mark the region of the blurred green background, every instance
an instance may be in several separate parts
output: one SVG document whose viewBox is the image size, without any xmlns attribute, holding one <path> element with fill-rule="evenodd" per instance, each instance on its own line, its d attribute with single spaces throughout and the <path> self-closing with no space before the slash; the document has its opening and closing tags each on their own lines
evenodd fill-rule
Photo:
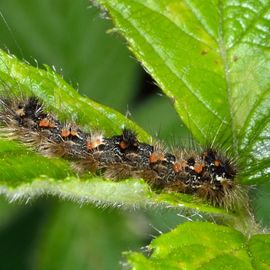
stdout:
<svg viewBox="0 0 270 270">
<path fill-rule="evenodd" d="M 114 108 L 131 118 L 153 135 L 173 145 L 190 137 L 174 111 L 171 103 L 160 91 L 125 46 L 125 41 L 114 30 L 106 14 L 99 11 L 86 0 L 57 0 L 0 0 L 0 46 L 35 66 L 46 64 L 52 66 L 83 95 Z M 154 236 L 171 229 L 184 220 L 174 210 L 146 209 L 127 211 L 116 209 L 100 209 L 90 206 L 82 206 L 52 198 L 42 198 L 30 204 L 9 204 L 2 198 L 0 202 L 0 251 L 1 269 L 78 269 L 121 269 L 122 251 L 137 250 L 148 244 Z M 270 224 L 270 208 L 269 199 L 270 185 L 266 183 L 261 190 L 256 189 L 254 203 L 258 217 L 265 225 Z"/>
</svg>

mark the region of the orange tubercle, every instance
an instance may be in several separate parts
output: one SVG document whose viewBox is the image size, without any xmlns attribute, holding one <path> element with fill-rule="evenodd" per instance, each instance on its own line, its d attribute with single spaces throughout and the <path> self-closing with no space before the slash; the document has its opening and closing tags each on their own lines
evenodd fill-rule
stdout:
<svg viewBox="0 0 270 270">
<path fill-rule="evenodd" d="M 204 167 L 204 165 L 202 164 L 198 164 L 194 166 L 194 171 L 199 174 L 200 173 L 201 173 Z"/>
<path fill-rule="evenodd" d="M 173 165 L 173 170 L 176 174 L 177 173 L 183 170 L 183 164 L 180 162 L 175 162 Z"/>
<path fill-rule="evenodd" d="M 150 164 L 155 163 L 157 163 L 159 161 L 165 160 L 163 159 L 165 158 L 163 153 L 158 152 L 154 152 L 150 155 L 149 160 Z"/>
<path fill-rule="evenodd" d="M 120 148 L 123 150 L 127 148 L 127 144 L 123 141 L 122 140 L 119 144 Z"/>
<path fill-rule="evenodd" d="M 70 131 L 69 130 L 64 128 L 64 129 L 61 130 L 61 137 L 65 138 L 69 136 L 70 135 Z"/>
<path fill-rule="evenodd" d="M 215 160 L 214 163 L 215 166 L 218 167 L 221 165 L 221 161 L 219 160 Z"/>
<path fill-rule="evenodd" d="M 90 150 L 91 150 L 97 147 L 102 144 L 102 140 L 100 139 L 97 139 L 93 140 L 88 140 L 86 146 L 87 149 Z"/>
<path fill-rule="evenodd" d="M 49 120 L 48 118 L 45 118 L 39 121 L 39 127 L 44 128 L 55 128 L 56 126 L 54 122 L 54 121 Z"/>
<path fill-rule="evenodd" d="M 45 128 L 43 127 L 49 127 L 50 121 L 46 118 L 45 118 L 39 121 L 39 127 Z"/>
</svg>

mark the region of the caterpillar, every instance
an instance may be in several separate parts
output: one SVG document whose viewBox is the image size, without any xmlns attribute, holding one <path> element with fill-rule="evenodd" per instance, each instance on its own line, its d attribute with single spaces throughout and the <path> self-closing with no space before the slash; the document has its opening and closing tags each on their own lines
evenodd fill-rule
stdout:
<svg viewBox="0 0 270 270">
<path fill-rule="evenodd" d="M 167 151 L 158 143 L 152 145 L 139 141 L 134 131 L 124 128 L 121 133 L 110 137 L 104 136 L 101 131 L 85 132 L 74 123 L 60 121 L 56 115 L 47 111 L 41 100 L 34 96 L 16 98 L 3 95 L 0 99 L 0 133 L 7 138 L 17 140 L 27 145 L 41 154 L 48 157 L 57 157 L 71 160 L 76 171 L 81 174 L 88 172 L 98 174 L 116 181 L 128 178 L 143 178 L 150 185 L 153 190 L 184 193 L 197 196 L 216 206 L 231 208 L 239 198 L 239 187 L 236 181 L 237 171 L 236 166 L 230 158 L 211 147 L 199 151 L 179 150 Z"/>
</svg>

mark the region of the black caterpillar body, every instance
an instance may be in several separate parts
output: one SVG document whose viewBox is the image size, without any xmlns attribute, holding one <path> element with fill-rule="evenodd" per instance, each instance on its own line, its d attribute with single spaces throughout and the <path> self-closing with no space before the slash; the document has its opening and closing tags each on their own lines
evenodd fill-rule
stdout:
<svg viewBox="0 0 270 270">
<path fill-rule="evenodd" d="M 74 167 L 78 172 L 83 173 L 90 171 L 110 178 L 116 181 L 130 177 L 145 179 L 154 190 L 163 190 L 197 195 L 214 205 L 227 207 L 233 205 L 238 196 L 235 180 L 236 170 L 232 161 L 211 147 L 200 152 L 180 150 L 168 153 L 159 144 L 151 145 L 138 141 L 136 134 L 131 130 L 123 129 L 122 134 L 111 137 L 102 136 L 102 132 L 94 131 L 90 133 L 86 133 L 73 123 L 64 123 L 58 120 L 54 114 L 47 113 L 42 103 L 35 97 L 16 99 L 1 97 L 0 102 L 0 131 L 3 136 L 20 141 L 30 146 L 45 156 L 66 158 L 73 161 Z"/>
</svg>

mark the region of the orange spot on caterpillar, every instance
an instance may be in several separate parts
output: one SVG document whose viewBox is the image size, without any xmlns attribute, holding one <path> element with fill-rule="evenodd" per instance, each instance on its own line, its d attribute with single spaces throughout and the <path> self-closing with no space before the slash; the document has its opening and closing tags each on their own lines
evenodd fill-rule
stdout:
<svg viewBox="0 0 270 270">
<path fill-rule="evenodd" d="M 45 118 L 39 121 L 39 127 L 49 127 L 49 123 L 50 121 L 46 118 Z"/>
<path fill-rule="evenodd" d="M 198 164 L 194 166 L 194 171 L 198 174 L 200 174 L 202 171 L 204 167 L 204 165 L 202 164 Z"/>
<path fill-rule="evenodd" d="M 218 167 L 221 165 L 221 161 L 219 160 L 215 160 L 214 163 L 215 166 Z"/>
<path fill-rule="evenodd" d="M 119 147 L 123 150 L 125 150 L 128 146 L 128 144 L 126 142 L 122 141 L 119 143 Z"/>
<path fill-rule="evenodd" d="M 66 138 L 70 135 L 70 131 L 67 129 L 65 128 L 61 130 L 61 137 Z"/>
<path fill-rule="evenodd" d="M 79 137 L 78 130 L 76 127 L 73 127 L 69 125 L 67 126 L 68 127 L 62 128 L 61 132 L 61 136 L 64 138 L 71 137 Z"/>
<path fill-rule="evenodd" d="M 45 119 L 40 120 L 39 125 L 39 127 L 44 128 L 55 128 L 56 126 L 54 122 L 54 121 L 49 120 L 48 118 L 43 118 Z"/>
<path fill-rule="evenodd" d="M 175 173 L 177 173 L 183 170 L 186 164 L 185 162 L 175 162 L 173 165 L 173 169 Z"/>
<path fill-rule="evenodd" d="M 159 152 L 154 152 L 150 155 L 149 160 L 150 164 L 154 163 L 158 163 L 156 162 L 161 161 L 165 159 L 164 154 Z"/>
<path fill-rule="evenodd" d="M 103 144 L 103 141 L 101 137 L 97 137 L 99 138 L 89 139 L 87 140 L 86 147 L 89 151 L 90 150 L 97 148 L 99 145 Z"/>
</svg>

